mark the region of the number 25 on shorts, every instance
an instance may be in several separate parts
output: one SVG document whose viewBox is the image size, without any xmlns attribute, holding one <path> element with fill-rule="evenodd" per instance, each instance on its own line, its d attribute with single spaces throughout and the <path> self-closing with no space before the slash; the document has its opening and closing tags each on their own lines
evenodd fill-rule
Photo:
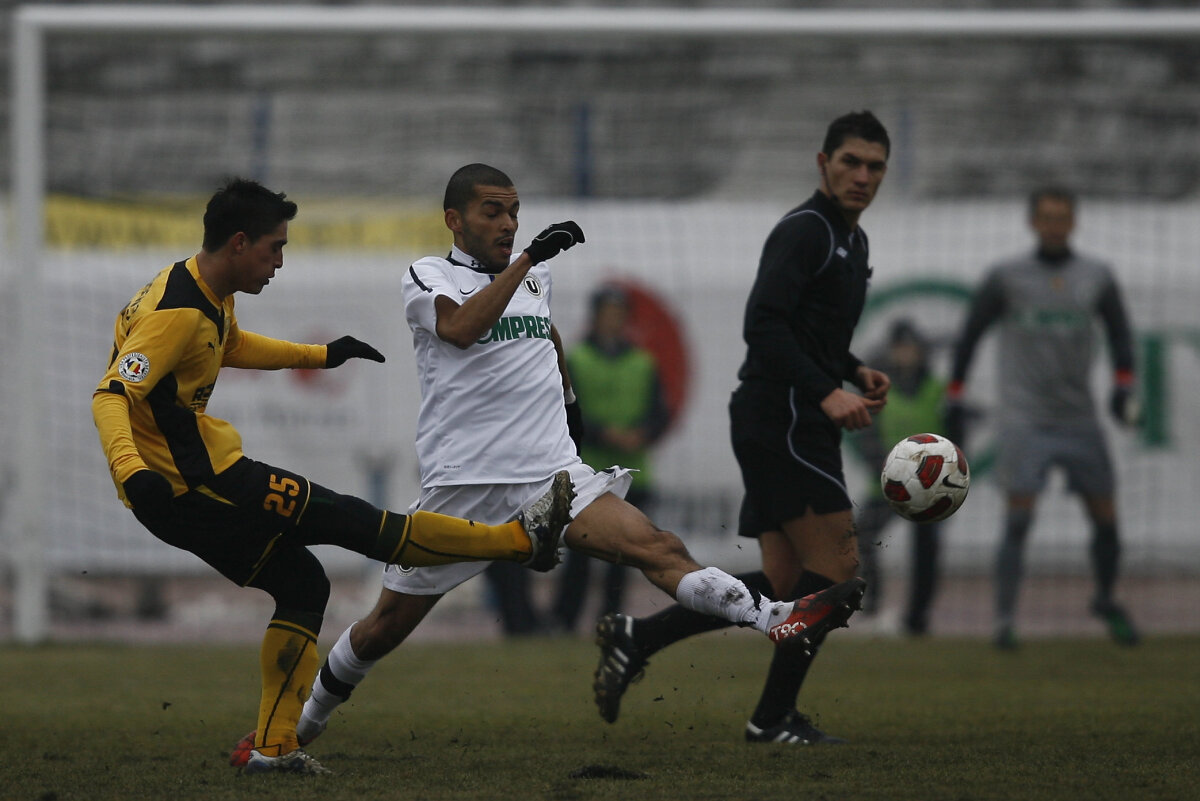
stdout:
<svg viewBox="0 0 1200 801">
<path fill-rule="evenodd" d="M 263 508 L 269 511 L 274 512 L 285 518 L 290 518 L 296 509 L 297 502 L 296 498 L 300 492 L 300 484 L 294 479 L 287 477 L 281 479 L 272 474 L 268 485 L 273 492 L 269 492 L 264 498 Z"/>
</svg>

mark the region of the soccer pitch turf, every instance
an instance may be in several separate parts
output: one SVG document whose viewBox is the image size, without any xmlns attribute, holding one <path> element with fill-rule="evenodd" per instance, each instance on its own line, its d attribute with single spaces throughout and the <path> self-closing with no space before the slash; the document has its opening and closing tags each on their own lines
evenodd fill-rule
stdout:
<svg viewBox="0 0 1200 801">
<path fill-rule="evenodd" d="M 757 698 L 770 647 L 750 632 L 731 631 L 692 639 L 654 656 L 644 681 L 631 686 L 616 725 L 600 721 L 589 688 L 598 650 L 584 639 L 530 639 L 472 645 L 419 643 L 403 647 L 380 664 L 309 751 L 335 772 L 331 777 L 243 776 L 226 764 L 229 748 L 255 721 L 258 663 L 257 647 L 66 645 L 0 648 L 0 747 L 0 798 L 36 801 L 79 799 L 429 799 L 727 799 L 734 801 L 817 799 L 1056 799 L 1197 799 L 1200 779 L 1196 747 L 1200 726 L 1200 637 L 1152 637 L 1136 648 L 1121 648 L 1101 638 L 1028 641 L 1015 653 L 996 652 L 986 640 L 831 638 L 807 681 L 800 704 L 824 730 L 850 739 L 850 745 L 815 747 L 745 744 L 741 729 Z"/>
</svg>

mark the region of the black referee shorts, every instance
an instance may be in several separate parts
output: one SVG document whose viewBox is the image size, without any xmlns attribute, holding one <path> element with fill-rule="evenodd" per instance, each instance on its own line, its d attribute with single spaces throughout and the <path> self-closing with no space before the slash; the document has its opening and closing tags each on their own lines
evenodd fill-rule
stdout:
<svg viewBox="0 0 1200 801">
<path fill-rule="evenodd" d="M 299 474 L 243 457 L 203 486 L 175 498 L 169 516 L 151 519 L 134 511 L 140 522 L 160 540 L 194 554 L 241 587 L 249 584 L 271 558 L 315 544 L 332 544 L 367 554 L 377 540 L 383 512 L 359 498 L 338 493 L 311 482 Z"/>
<path fill-rule="evenodd" d="M 756 538 L 766 531 L 781 530 L 784 522 L 801 517 L 809 510 L 821 514 L 848 510 L 853 506 L 847 490 L 842 466 L 840 429 L 815 405 L 801 401 L 789 386 L 762 381 L 745 381 L 734 391 L 730 404 L 732 446 L 743 477 L 745 493 L 739 517 L 738 535 Z"/>
</svg>

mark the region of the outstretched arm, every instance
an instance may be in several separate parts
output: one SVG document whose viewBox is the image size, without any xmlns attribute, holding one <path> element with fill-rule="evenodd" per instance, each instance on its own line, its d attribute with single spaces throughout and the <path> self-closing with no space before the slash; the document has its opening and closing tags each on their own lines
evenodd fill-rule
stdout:
<svg viewBox="0 0 1200 801">
<path fill-rule="evenodd" d="M 223 366 L 245 369 L 274 370 L 292 368 L 302 368 L 313 369 L 338 367 L 351 358 L 363 358 L 382 363 L 386 358 L 371 346 L 350 336 L 344 336 L 326 345 L 303 344 L 273 338 L 241 329 L 234 326 L 230 333 L 230 341 L 224 353 Z"/>
<path fill-rule="evenodd" d="M 495 276 L 492 282 L 461 304 L 444 295 L 437 296 L 434 301 L 437 316 L 436 333 L 439 338 L 461 349 L 466 349 L 483 337 L 500 318 L 517 289 L 532 267 L 585 240 L 584 234 L 576 223 L 569 221 L 548 226 L 508 267 Z"/>
<path fill-rule="evenodd" d="M 446 295 L 439 295 L 433 300 L 437 316 L 436 333 L 439 338 L 461 349 L 470 347 L 488 332 L 504 312 L 517 289 L 534 264 L 527 253 L 523 253 L 496 276 L 492 282 L 476 292 L 461 305 Z"/>
</svg>

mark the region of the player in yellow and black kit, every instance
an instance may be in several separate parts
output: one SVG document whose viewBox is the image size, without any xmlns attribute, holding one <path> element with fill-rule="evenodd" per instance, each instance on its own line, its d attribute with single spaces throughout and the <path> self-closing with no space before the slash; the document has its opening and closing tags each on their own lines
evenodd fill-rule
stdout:
<svg viewBox="0 0 1200 801">
<path fill-rule="evenodd" d="M 149 531 L 165 542 L 194 553 L 234 583 L 267 591 L 277 603 L 261 648 L 262 692 L 255 745 L 246 772 L 281 771 L 311 773 L 328 772 L 298 747 L 296 722 L 317 670 L 316 642 L 330 588 L 321 564 L 305 546 L 331 543 L 388 563 L 425 566 L 472 560 L 513 559 L 543 571 L 556 564 L 559 536 L 568 521 L 573 490 L 565 472 L 556 478 L 553 488 L 510 523 L 494 527 L 426 512 L 403 515 L 381 510 L 356 497 L 335 493 L 292 472 L 251 460 L 242 454 L 240 434 L 228 423 L 204 412 L 222 366 L 261 369 L 337 367 L 352 357 L 385 361 L 373 347 L 348 335 L 326 345 L 293 344 L 240 329 L 234 313 L 234 293 L 259 294 L 282 265 L 289 221 L 296 215 L 296 204 L 252 181 L 235 179 L 211 197 L 204 215 L 204 245 L 198 254 L 163 270 L 134 296 L 117 317 L 111 361 L 93 397 L 93 414 L 119 496 Z"/>
</svg>

